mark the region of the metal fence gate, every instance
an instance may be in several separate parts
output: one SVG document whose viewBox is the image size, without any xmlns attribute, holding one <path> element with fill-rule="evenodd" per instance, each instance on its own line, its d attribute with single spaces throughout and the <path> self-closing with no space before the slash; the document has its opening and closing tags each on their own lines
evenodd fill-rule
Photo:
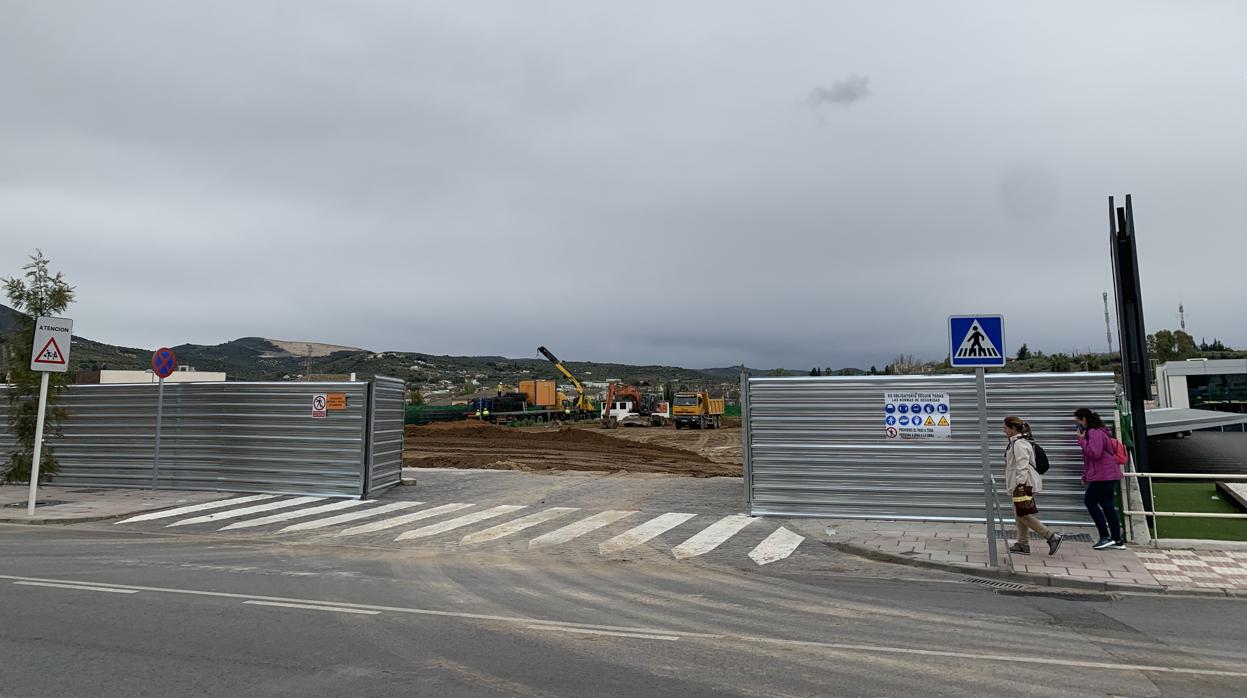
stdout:
<svg viewBox="0 0 1247 698">
<path fill-rule="evenodd" d="M 984 505 L 975 380 L 972 375 L 941 376 L 797 377 L 749 377 L 742 380 L 744 478 L 750 514 L 763 516 L 821 517 L 984 521 Z M 1110 420 L 1115 408 L 1116 385 L 1112 373 L 1074 374 L 996 374 L 987 376 L 988 426 L 997 481 L 1003 491 L 1005 437 L 1000 431 L 1004 417 L 1015 414 L 1029 422 L 1051 462 L 1038 503 L 1045 523 L 1086 523 L 1080 480 L 1082 468 L 1072 414 L 1078 407 L 1089 407 Z M 944 392 L 950 396 L 951 439 L 923 441 L 888 440 L 884 434 L 884 392 Z"/>
<path fill-rule="evenodd" d="M 220 382 L 166 383 L 158 487 L 174 489 L 348 497 L 370 496 L 398 483 L 402 457 L 404 387 L 401 380 L 379 377 L 371 382 Z M 50 482 L 56 485 L 148 488 L 152 483 L 157 385 L 153 384 L 72 385 L 65 390 L 61 404 L 68 413 L 61 436 L 47 439 L 60 464 L 60 471 Z M 346 397 L 322 418 L 312 417 L 312 398 L 319 393 Z M 0 442 L 6 459 L 13 440 L 7 429 L 8 398 L 0 392 Z"/>
</svg>

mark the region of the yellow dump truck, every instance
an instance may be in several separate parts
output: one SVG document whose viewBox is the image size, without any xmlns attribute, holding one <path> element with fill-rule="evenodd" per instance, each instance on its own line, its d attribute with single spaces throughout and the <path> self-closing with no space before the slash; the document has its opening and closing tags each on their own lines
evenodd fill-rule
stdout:
<svg viewBox="0 0 1247 698">
<path fill-rule="evenodd" d="M 725 410 L 725 400 L 721 398 L 711 398 L 707 392 L 677 393 L 672 406 L 673 420 L 677 429 L 686 427 L 703 429 L 710 428 L 720 428 L 722 416 Z"/>
</svg>

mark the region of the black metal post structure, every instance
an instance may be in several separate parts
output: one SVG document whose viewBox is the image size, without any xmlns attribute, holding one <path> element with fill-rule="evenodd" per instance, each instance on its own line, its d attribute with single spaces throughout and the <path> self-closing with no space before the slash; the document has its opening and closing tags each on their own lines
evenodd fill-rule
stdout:
<svg viewBox="0 0 1247 698">
<path fill-rule="evenodd" d="M 1118 335 L 1121 357 L 1125 397 L 1130 406 L 1130 420 L 1134 460 L 1137 471 L 1143 473 L 1150 472 L 1145 405 L 1145 401 L 1151 399 L 1150 364 L 1142 303 L 1136 239 L 1131 196 L 1127 193 L 1124 207 L 1114 208 L 1114 197 L 1109 197 L 1110 240 L 1119 331 Z M 1138 478 L 1144 504 L 1151 501 L 1151 484 L 1148 478 Z"/>
</svg>

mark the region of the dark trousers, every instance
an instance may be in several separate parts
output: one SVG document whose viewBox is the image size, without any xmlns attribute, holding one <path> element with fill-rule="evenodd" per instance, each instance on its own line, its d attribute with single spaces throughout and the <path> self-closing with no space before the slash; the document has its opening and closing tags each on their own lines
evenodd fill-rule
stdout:
<svg viewBox="0 0 1247 698">
<path fill-rule="evenodd" d="M 1087 483 L 1084 499 L 1085 505 L 1095 524 L 1101 538 L 1111 537 L 1115 541 L 1122 541 L 1119 518 L 1115 507 L 1116 481 L 1096 481 Z"/>
</svg>

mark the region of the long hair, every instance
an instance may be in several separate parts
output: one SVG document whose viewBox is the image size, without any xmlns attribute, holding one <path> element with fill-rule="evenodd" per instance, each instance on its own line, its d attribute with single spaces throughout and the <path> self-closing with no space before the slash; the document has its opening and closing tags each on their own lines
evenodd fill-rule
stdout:
<svg viewBox="0 0 1247 698">
<path fill-rule="evenodd" d="M 1020 432 L 1022 436 L 1029 441 L 1033 441 L 1034 439 L 1029 423 L 1016 416 L 1007 416 L 1004 421 L 1004 425 L 1015 431 Z"/>
<path fill-rule="evenodd" d="M 1074 417 L 1086 420 L 1088 429 L 1101 429 L 1106 430 L 1107 428 L 1101 417 L 1096 413 L 1088 408 L 1080 408 L 1074 412 Z"/>
</svg>

